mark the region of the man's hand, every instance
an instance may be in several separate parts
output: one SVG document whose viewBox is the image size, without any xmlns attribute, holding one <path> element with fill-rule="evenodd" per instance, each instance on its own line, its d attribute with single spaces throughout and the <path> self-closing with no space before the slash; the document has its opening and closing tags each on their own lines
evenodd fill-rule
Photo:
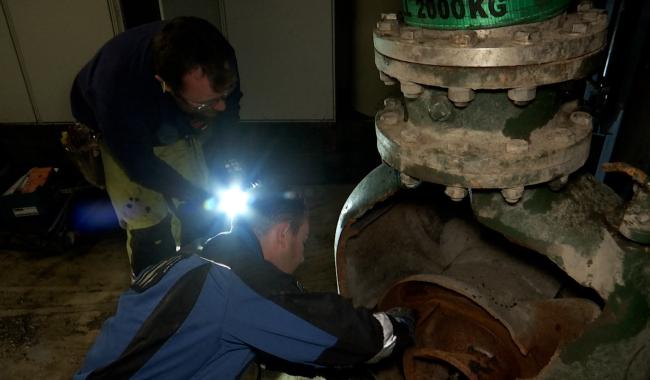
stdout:
<svg viewBox="0 0 650 380">
<path fill-rule="evenodd" d="M 415 332 L 416 316 L 414 310 L 403 307 L 395 307 L 385 311 L 385 312 L 391 321 L 394 333 L 397 337 L 397 343 L 394 351 L 400 352 L 406 347 L 415 343 Z"/>
</svg>

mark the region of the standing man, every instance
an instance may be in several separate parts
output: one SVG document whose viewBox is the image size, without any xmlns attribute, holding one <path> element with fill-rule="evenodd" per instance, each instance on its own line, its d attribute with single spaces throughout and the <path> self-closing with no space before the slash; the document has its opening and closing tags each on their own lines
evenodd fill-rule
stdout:
<svg viewBox="0 0 650 380">
<path fill-rule="evenodd" d="M 216 28 L 207 21 L 192 17 L 180 17 L 169 21 L 151 23 L 126 31 L 106 43 L 76 77 L 71 92 L 72 111 L 75 118 L 99 135 L 106 189 L 120 223 L 127 230 L 127 250 L 134 276 L 143 269 L 175 254 L 177 247 L 192 240 L 203 233 L 209 224 L 201 205 L 210 195 L 207 191 L 210 181 L 202 144 L 210 140 L 208 134 L 238 121 L 240 91 L 234 50 Z"/>
<path fill-rule="evenodd" d="M 312 368 L 338 368 L 376 362 L 402 349 L 412 341 L 413 317 L 401 310 L 378 312 L 353 307 L 350 301 L 335 294 L 321 293 L 306 293 L 291 274 L 303 260 L 304 244 L 309 234 L 309 224 L 304 203 L 301 199 L 273 196 L 254 202 L 250 216 L 242 223 L 237 223 L 231 232 L 217 235 L 206 244 L 201 257 L 195 255 L 177 256 L 145 270 L 126 293 L 120 297 L 116 315 L 107 320 L 75 379 L 163 378 L 168 379 L 236 379 L 256 356 L 274 362 L 293 363 Z M 208 259 L 220 259 L 220 264 Z"/>
</svg>

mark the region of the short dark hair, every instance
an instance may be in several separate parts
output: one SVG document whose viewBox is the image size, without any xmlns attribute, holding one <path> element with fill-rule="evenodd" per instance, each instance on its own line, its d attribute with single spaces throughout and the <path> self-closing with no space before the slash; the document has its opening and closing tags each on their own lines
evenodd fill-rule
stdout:
<svg viewBox="0 0 650 380">
<path fill-rule="evenodd" d="M 286 191 L 284 192 L 275 192 L 271 194 L 259 194 L 255 196 L 250 205 L 251 212 L 242 218 L 241 222 L 247 224 L 252 230 L 258 234 L 263 235 L 273 226 L 278 223 L 288 222 L 293 234 L 296 234 L 306 219 L 308 211 L 304 199 L 298 192 L 292 191 Z"/>
<path fill-rule="evenodd" d="M 155 36 L 153 40 L 153 56 L 154 68 L 156 72 L 172 90 L 177 92 L 182 89 L 182 79 L 183 75 L 195 68 L 200 68 L 207 76 L 214 91 L 221 91 L 224 87 L 233 85 L 237 81 L 235 51 L 215 26 L 205 20 L 195 17 L 184 17 L 175 18 L 167 22 Z"/>
</svg>

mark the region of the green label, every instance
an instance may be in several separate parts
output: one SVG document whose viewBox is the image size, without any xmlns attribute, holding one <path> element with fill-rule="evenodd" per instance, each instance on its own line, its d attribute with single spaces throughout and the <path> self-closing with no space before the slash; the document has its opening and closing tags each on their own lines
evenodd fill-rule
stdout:
<svg viewBox="0 0 650 380">
<path fill-rule="evenodd" d="M 552 17 L 566 10 L 570 0 L 403 0 L 403 11 L 405 22 L 410 25 L 436 29 L 464 29 L 487 28 L 541 21 Z"/>
</svg>

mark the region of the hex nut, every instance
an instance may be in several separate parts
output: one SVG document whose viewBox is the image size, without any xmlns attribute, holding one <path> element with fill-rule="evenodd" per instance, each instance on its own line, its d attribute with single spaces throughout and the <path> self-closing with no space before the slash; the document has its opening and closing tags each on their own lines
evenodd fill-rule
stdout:
<svg viewBox="0 0 650 380">
<path fill-rule="evenodd" d="M 445 194 L 450 197 L 451 200 L 456 202 L 460 202 L 461 201 L 467 196 L 468 192 L 465 188 L 457 186 L 447 186 L 445 190 Z"/>
<path fill-rule="evenodd" d="M 582 1 L 582 2 L 578 4 L 577 9 L 578 12 L 583 13 L 581 12 L 586 12 L 592 9 L 593 9 L 593 5 L 592 1 Z"/>
<path fill-rule="evenodd" d="M 418 98 L 422 93 L 424 89 L 423 86 L 413 82 L 402 82 L 400 83 L 401 87 L 401 91 L 407 99 L 408 98 Z"/>
<path fill-rule="evenodd" d="M 399 24 L 395 21 L 379 21 L 377 24 L 377 29 L 383 34 L 390 34 L 397 33 L 399 30 Z"/>
<path fill-rule="evenodd" d="M 460 32 L 452 34 L 449 38 L 450 42 L 453 46 L 463 47 L 470 47 L 476 44 L 478 40 L 477 36 L 475 32 Z"/>
<path fill-rule="evenodd" d="M 564 175 L 553 180 L 548 183 L 549 188 L 553 191 L 558 191 L 562 189 L 568 182 L 568 175 Z"/>
<path fill-rule="evenodd" d="M 399 99 L 393 98 L 386 98 L 383 103 L 385 108 L 390 109 L 388 108 L 392 109 L 401 108 L 401 102 Z"/>
<path fill-rule="evenodd" d="M 385 111 L 387 112 L 383 112 L 380 116 L 380 120 L 387 124 L 391 125 L 396 124 L 399 120 L 399 116 L 397 112 L 391 111 Z"/>
<path fill-rule="evenodd" d="M 605 10 L 597 9 L 593 9 L 585 12 L 580 13 L 580 19 L 589 25 L 595 25 L 604 24 L 606 25 L 608 21 L 608 17 Z"/>
<path fill-rule="evenodd" d="M 527 87 L 525 88 L 514 88 L 508 90 L 508 98 L 513 101 L 517 105 L 522 106 L 527 104 L 531 101 L 536 98 L 536 87 Z"/>
<path fill-rule="evenodd" d="M 475 95 L 474 91 L 472 89 L 466 88 L 452 87 L 448 87 L 448 96 L 449 100 L 453 102 L 455 106 L 461 108 L 465 107 L 474 99 Z"/>
<path fill-rule="evenodd" d="M 524 188 L 523 186 L 518 186 L 516 187 L 509 188 L 503 189 L 502 188 L 501 193 L 505 201 L 510 204 L 514 204 L 518 202 L 521 198 L 523 196 Z"/>
<path fill-rule="evenodd" d="M 398 15 L 395 13 L 382 13 L 380 16 L 382 21 L 385 20 L 398 20 Z"/>
<path fill-rule="evenodd" d="M 589 113 L 581 111 L 575 111 L 570 114 L 569 118 L 571 122 L 578 125 L 587 126 L 591 127 L 592 123 L 592 117 Z"/>
<path fill-rule="evenodd" d="M 393 35 L 399 34 L 400 27 L 398 18 L 397 14 L 393 13 L 389 13 L 385 14 L 381 14 L 381 19 L 377 23 L 377 30 L 381 32 L 382 34 L 387 35 Z"/>
<path fill-rule="evenodd" d="M 540 31 L 536 30 L 517 30 L 513 35 L 513 40 L 517 43 L 523 45 L 530 45 L 537 41 L 541 40 L 542 35 Z"/>
<path fill-rule="evenodd" d="M 591 10 L 593 11 L 584 12 L 581 15 L 582 20 L 592 22 L 598 20 L 600 16 L 600 12 Z"/>
<path fill-rule="evenodd" d="M 588 29 L 588 24 L 581 22 L 577 23 L 573 23 L 571 26 L 571 33 L 578 34 L 583 34 L 587 33 Z"/>
<path fill-rule="evenodd" d="M 400 173 L 400 181 L 403 186 L 409 189 L 412 189 L 420 185 L 421 181 L 404 173 Z"/>
<path fill-rule="evenodd" d="M 381 71 L 379 73 L 379 77 L 382 82 L 386 85 L 393 85 L 397 83 L 397 81 L 393 78 Z"/>
<path fill-rule="evenodd" d="M 432 121 L 437 122 L 445 121 L 451 116 L 452 112 L 451 106 L 446 98 L 440 97 L 434 97 L 428 105 L 427 108 L 428 113 Z"/>
</svg>

